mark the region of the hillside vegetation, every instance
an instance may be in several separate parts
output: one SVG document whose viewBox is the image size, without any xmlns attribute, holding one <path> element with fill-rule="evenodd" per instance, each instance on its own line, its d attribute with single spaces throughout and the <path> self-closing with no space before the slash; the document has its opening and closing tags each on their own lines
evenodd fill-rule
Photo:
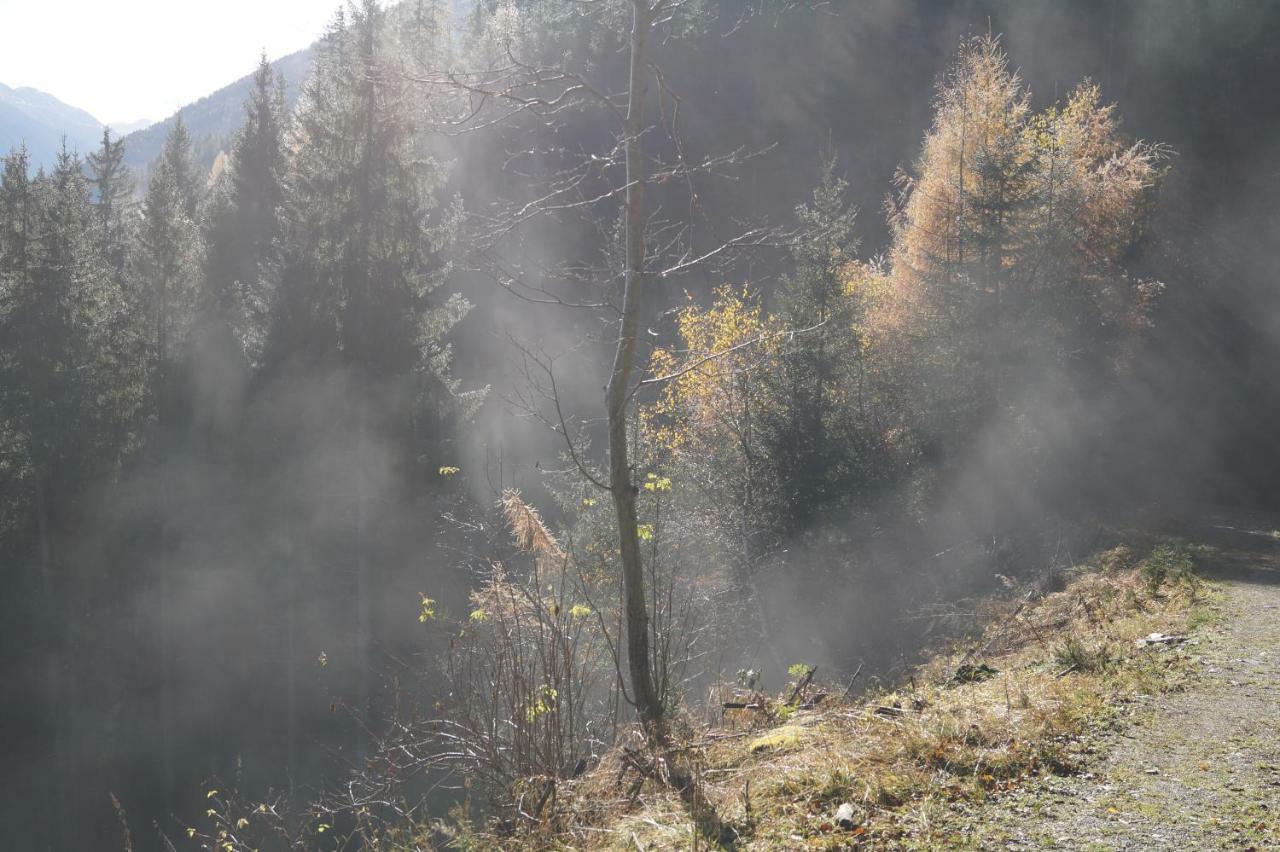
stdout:
<svg viewBox="0 0 1280 852">
<path fill-rule="evenodd" d="M 0 543 L 2 664 L 23 698 L 0 708 L 11 771 L 0 777 L 0 828 L 21 849 L 94 849 L 110 836 L 132 852 L 328 852 L 426 847 L 926 847 L 966 842 L 966 820 L 1043 782 L 1083 778 L 1093 745 L 1150 696 L 1171 696 L 1190 681 L 1195 626 L 1212 619 L 1213 592 L 1195 577 L 1202 547 L 1108 531 L 1194 529 L 1204 500 L 1264 503 L 1275 491 L 1275 288 L 1271 286 L 1270 89 L 1253 77 L 1280 62 L 1280 11 L 1142 1 L 1068 14 L 1049 0 L 840 4 L 809 0 L 360 0 L 343 8 L 312 48 L 257 70 L 143 134 L 63 151 L 44 169 L 15 149 L 0 167 Z"/>
<path fill-rule="evenodd" d="M 1102 736 L 1130 725 L 1138 699 L 1183 690 L 1196 682 L 1194 650 L 1216 619 L 1222 593 L 1189 570 L 1194 556 L 1182 545 L 1159 544 L 1139 559 L 1142 549 L 1124 545 L 1102 552 L 1061 579 L 1061 590 L 1017 589 L 979 603 L 986 629 L 919 667 L 845 699 L 841 682 L 815 682 L 774 695 L 725 691 L 747 709 L 728 709 L 718 725 L 690 724 L 681 744 L 703 780 L 708 803 L 732 828 L 728 849 L 968 848 L 986 807 L 1046 778 L 1084 774 L 1097 763 Z M 701 836 L 689 809 L 673 792 L 637 771 L 623 746 L 586 777 L 564 784 L 553 812 L 515 837 L 442 827 L 434 843 L 450 835 L 464 848 L 711 849 L 718 845 Z M 1141 645 L 1139 641 L 1154 634 L 1178 638 Z M 1166 562 L 1186 567 L 1169 573 Z"/>
</svg>

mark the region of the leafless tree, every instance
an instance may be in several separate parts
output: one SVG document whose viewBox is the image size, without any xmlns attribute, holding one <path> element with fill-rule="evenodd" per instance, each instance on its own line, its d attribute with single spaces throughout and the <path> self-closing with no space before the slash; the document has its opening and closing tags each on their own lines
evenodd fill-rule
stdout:
<svg viewBox="0 0 1280 852">
<path fill-rule="evenodd" d="M 777 244 L 781 235 L 766 227 L 742 226 L 736 233 L 711 237 L 695 232 L 696 179 L 718 176 L 759 153 L 739 149 L 696 160 L 687 157 L 680 132 L 681 100 L 664 75 L 657 51 L 696 10 L 693 0 L 573 0 L 564 5 L 595 20 L 629 54 L 625 85 L 617 93 L 566 58 L 527 57 L 527 40 L 516 43 L 520 22 L 513 6 L 478 41 L 467 67 L 417 68 L 412 77 L 435 92 L 433 120 L 447 134 L 473 133 L 490 128 L 532 126 L 549 134 L 576 111 L 601 111 L 612 125 L 612 142 L 596 151 L 523 151 L 511 156 L 511 165 L 525 158 L 551 164 L 549 177 L 530 198 L 503 202 L 475 219 L 472 237 L 477 264 L 517 297 L 534 302 L 601 311 L 615 324 L 614 354 L 605 392 L 608 462 L 604 472 L 592 468 L 552 380 L 549 398 L 553 414 L 542 419 L 565 439 L 571 459 L 588 480 L 611 495 L 621 567 L 627 697 L 655 743 L 665 740 L 664 698 L 657 684 L 637 509 L 638 492 L 630 450 L 633 437 L 629 414 L 637 392 L 667 377 L 645 377 L 643 344 L 645 292 L 650 283 L 730 261 L 739 250 Z M 595 267 L 565 264 L 533 274 L 504 250 L 517 233 L 537 222 L 577 215 L 594 223 L 606 247 L 621 242 L 620 258 L 603 249 L 606 261 Z M 659 183 L 680 186 L 688 203 L 688 214 L 674 218 L 649 202 L 648 191 Z M 573 283 L 597 287 L 598 296 L 585 298 L 569 295 Z M 615 236 L 601 222 L 617 221 Z"/>
</svg>

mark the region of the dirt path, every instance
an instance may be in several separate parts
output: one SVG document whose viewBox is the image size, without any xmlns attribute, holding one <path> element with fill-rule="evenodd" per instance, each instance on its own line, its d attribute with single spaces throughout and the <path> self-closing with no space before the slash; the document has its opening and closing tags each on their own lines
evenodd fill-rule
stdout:
<svg viewBox="0 0 1280 852">
<path fill-rule="evenodd" d="M 1251 525 L 1206 524 L 1206 528 L 1223 546 L 1205 567 L 1223 592 L 1222 616 L 1197 646 L 1200 674 L 1189 691 L 1146 699 L 1135 714 L 1133 725 L 1101 745 L 1103 756 L 1082 776 L 1053 779 L 1006 799 L 973 830 L 975 849 L 1152 850 L 1280 849 L 1280 555 L 1274 536 Z"/>
</svg>

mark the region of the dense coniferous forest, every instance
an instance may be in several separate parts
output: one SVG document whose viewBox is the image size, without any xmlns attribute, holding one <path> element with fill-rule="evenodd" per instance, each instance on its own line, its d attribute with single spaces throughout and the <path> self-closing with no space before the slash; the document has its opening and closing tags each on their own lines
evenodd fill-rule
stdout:
<svg viewBox="0 0 1280 852">
<path fill-rule="evenodd" d="M 623 742 L 664 752 L 722 679 L 781 689 L 799 660 L 845 679 L 864 666 L 886 678 L 952 627 L 927 612 L 1086 552 L 1116 517 L 1176 518 L 1199 502 L 1275 509 L 1277 298 L 1272 277 L 1280 10 L 1260 1 L 781 3 L 770 0 L 478 0 L 474 3 L 362 0 L 337 12 L 328 33 L 283 72 L 263 58 L 229 127 L 222 98 L 163 123 L 164 141 L 112 135 L 36 169 L 22 147 L 6 154 L 0 179 L 0 563 L 5 567 L 2 836 L 11 849 L 422 849 L 481 825 L 512 838 L 554 811 L 556 780 L 580 776 Z M 698 812 L 698 782 L 672 756 L 666 778 Z"/>
</svg>

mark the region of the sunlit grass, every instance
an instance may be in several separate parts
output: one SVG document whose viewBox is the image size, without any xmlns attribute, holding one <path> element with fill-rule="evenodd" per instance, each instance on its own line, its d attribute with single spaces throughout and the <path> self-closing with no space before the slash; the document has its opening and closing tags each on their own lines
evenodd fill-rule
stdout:
<svg viewBox="0 0 1280 852">
<path fill-rule="evenodd" d="M 784 723 L 755 727 L 744 717 L 736 730 L 691 732 L 687 750 L 698 767 L 712 805 L 740 834 L 739 849 L 843 849 L 855 843 L 926 848 L 947 841 L 948 816 L 958 806 L 976 807 L 1036 778 L 1080 771 L 1091 735 L 1117 727 L 1135 697 L 1182 688 L 1192 676 L 1186 649 L 1139 649 L 1134 640 L 1153 632 L 1201 631 L 1217 617 L 1213 593 L 1182 570 L 1166 572 L 1157 585 L 1130 551 L 1101 554 L 1096 568 L 1077 572 L 1064 589 L 1019 607 L 1020 595 L 992 604 L 991 626 L 967 648 L 935 657 L 895 691 L 885 690 L 858 699 L 789 713 Z M 588 799 L 570 804 L 552 841 L 576 848 L 691 848 L 692 822 L 677 798 L 647 782 L 629 790 L 616 762 L 608 761 L 578 785 L 577 796 Z M 954 674 L 960 664 L 982 661 L 997 671 L 982 681 L 957 683 Z M 834 819 L 838 807 L 852 805 L 853 821 L 840 825 Z"/>
</svg>

